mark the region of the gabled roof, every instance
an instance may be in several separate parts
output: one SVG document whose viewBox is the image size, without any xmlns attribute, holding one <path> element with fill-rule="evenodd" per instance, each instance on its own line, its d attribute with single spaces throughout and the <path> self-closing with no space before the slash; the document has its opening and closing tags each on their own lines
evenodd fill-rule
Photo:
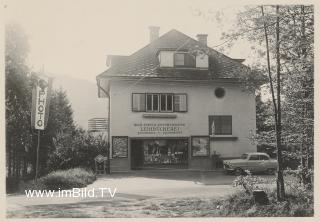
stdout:
<svg viewBox="0 0 320 222">
<path fill-rule="evenodd" d="M 104 72 L 97 76 L 97 78 L 110 77 L 155 77 L 159 78 L 163 77 L 167 78 L 196 79 L 234 78 L 237 78 L 241 72 L 248 69 L 248 67 L 235 60 L 224 55 L 211 48 L 206 46 L 194 39 L 174 29 L 173 29 L 147 45 L 141 49 L 129 56 L 124 57 L 118 62 L 114 64 Z M 185 50 L 196 49 L 198 48 L 209 52 L 209 63 L 210 65 L 209 70 L 187 69 L 165 68 L 160 68 L 157 54 L 160 49 L 164 49 Z"/>
</svg>

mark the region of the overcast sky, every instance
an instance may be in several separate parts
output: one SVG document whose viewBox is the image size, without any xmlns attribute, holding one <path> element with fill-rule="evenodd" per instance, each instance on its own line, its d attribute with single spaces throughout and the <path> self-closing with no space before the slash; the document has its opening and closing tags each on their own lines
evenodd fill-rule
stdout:
<svg viewBox="0 0 320 222">
<path fill-rule="evenodd" d="M 191 1 L 169 0 L 153 1 L 147 0 L 131 1 L 83 0 L 30 0 L 26 1 L 10 0 L 6 2 L 6 21 L 14 21 L 20 23 L 24 28 L 29 38 L 30 48 L 29 63 L 37 71 L 43 64 L 47 72 L 95 81 L 96 76 L 106 69 L 105 61 L 107 54 L 129 55 L 149 43 L 148 25 L 160 26 L 160 36 L 174 28 L 194 38 L 199 32 L 208 34 L 208 45 L 213 46 L 221 43 L 220 37 L 222 30 L 227 30 L 234 21 L 235 13 L 242 5 L 230 4 L 230 1 L 222 5 L 216 1 Z M 246 45 L 239 45 L 230 51 L 229 56 L 236 58 L 246 58 L 251 54 Z M 209 15 L 216 16 L 217 10 L 229 15 L 222 25 L 198 14 L 197 9 Z"/>
</svg>

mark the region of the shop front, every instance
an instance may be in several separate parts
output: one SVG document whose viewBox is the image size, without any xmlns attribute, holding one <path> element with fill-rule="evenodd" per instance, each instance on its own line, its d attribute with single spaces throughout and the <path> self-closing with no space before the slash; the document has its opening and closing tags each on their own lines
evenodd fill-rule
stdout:
<svg viewBox="0 0 320 222">
<path fill-rule="evenodd" d="M 134 169 L 163 168 L 188 168 L 188 149 L 189 145 L 188 142 L 188 138 L 171 138 L 160 137 L 156 138 L 130 138 L 131 156 L 131 169 L 136 170 Z"/>
</svg>

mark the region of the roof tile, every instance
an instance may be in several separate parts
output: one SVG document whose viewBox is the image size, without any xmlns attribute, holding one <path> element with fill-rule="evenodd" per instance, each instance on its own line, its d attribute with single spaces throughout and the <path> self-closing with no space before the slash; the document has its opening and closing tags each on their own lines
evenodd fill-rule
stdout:
<svg viewBox="0 0 320 222">
<path fill-rule="evenodd" d="M 129 76 L 159 77 L 174 78 L 197 79 L 229 78 L 235 78 L 239 76 L 239 72 L 250 69 L 238 61 L 228 57 L 209 47 L 203 45 L 199 42 L 192 38 L 174 29 L 173 29 L 147 45 L 129 56 L 117 56 L 118 61 L 112 65 L 109 69 L 97 76 L 97 78 L 106 77 L 123 76 Z M 157 54 L 160 49 L 183 50 L 197 49 L 197 48 L 206 50 L 209 55 L 209 62 L 210 66 L 208 70 L 166 68 L 160 68 Z"/>
</svg>

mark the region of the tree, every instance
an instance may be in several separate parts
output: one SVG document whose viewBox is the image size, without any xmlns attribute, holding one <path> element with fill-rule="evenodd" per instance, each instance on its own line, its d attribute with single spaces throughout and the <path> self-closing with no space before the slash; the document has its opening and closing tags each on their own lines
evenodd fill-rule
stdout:
<svg viewBox="0 0 320 222">
<path fill-rule="evenodd" d="M 32 134 L 30 125 L 31 91 L 31 86 L 29 70 L 26 64 L 26 60 L 29 49 L 27 38 L 21 26 L 11 23 L 13 24 L 7 24 L 5 28 L 5 68 L 5 95 L 6 129 L 6 153 L 7 177 L 11 178 L 13 177 L 18 178 L 27 174 L 27 155 L 29 154 L 32 147 Z"/>
<path fill-rule="evenodd" d="M 41 169 L 40 173 L 43 174 L 47 173 L 50 171 L 47 166 L 47 162 L 50 155 L 56 150 L 58 146 L 69 147 L 70 148 L 76 134 L 76 127 L 73 120 L 73 111 L 70 103 L 68 99 L 65 91 L 61 88 L 57 90 L 53 90 L 51 96 L 49 115 L 48 123 L 46 130 L 42 132 L 40 147 L 40 157 L 41 162 L 40 163 Z"/>
<path fill-rule="evenodd" d="M 251 6 L 245 7 L 237 14 L 237 23 L 228 33 L 223 35 L 224 43 L 230 43 L 242 38 L 249 40 L 252 44 L 252 49 L 257 52 L 257 65 L 261 70 L 265 70 L 269 79 L 270 98 L 272 102 L 274 118 L 274 128 L 268 132 L 264 131 L 258 132 L 260 133 L 272 135 L 277 145 L 279 165 L 278 178 L 278 199 L 284 199 L 284 189 L 282 177 L 282 161 L 286 156 L 281 155 L 295 155 L 301 157 L 302 177 L 309 177 L 303 179 L 304 183 L 310 183 L 310 178 L 308 172 L 312 170 L 313 162 L 313 101 L 314 97 L 313 86 L 314 19 L 313 5 L 296 5 L 274 6 L 270 5 L 268 6 Z M 284 146 L 288 148 L 286 152 L 283 151 Z M 300 151 L 294 148 L 300 145 Z"/>
</svg>

